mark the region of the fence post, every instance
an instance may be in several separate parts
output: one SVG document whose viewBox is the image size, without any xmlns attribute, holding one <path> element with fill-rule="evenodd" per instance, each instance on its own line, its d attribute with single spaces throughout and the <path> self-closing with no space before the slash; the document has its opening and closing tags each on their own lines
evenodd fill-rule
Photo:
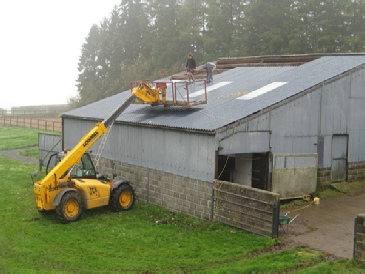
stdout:
<svg viewBox="0 0 365 274">
<path fill-rule="evenodd" d="M 211 221 L 214 221 L 214 215 L 215 199 L 215 192 L 214 187 L 215 189 L 215 184 L 213 180 L 212 195 L 212 201 L 211 206 L 212 204 L 211 213 Z"/>
<path fill-rule="evenodd" d="M 356 228 L 357 222 L 357 217 L 355 218 L 354 227 L 354 239 L 353 254 L 353 259 L 356 259 L 357 249 L 357 226 Z"/>
<path fill-rule="evenodd" d="M 275 202 L 273 206 L 273 210 L 272 231 L 272 238 L 277 238 L 279 235 L 279 230 L 280 206 L 280 200 L 279 200 Z"/>
</svg>

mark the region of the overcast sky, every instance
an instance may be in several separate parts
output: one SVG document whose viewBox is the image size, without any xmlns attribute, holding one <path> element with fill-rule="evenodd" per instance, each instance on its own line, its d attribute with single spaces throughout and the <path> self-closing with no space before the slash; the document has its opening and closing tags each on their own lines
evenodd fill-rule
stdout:
<svg viewBox="0 0 365 274">
<path fill-rule="evenodd" d="M 0 62 L 0 108 L 9 109 L 14 106 L 24 106 L 50 104 L 66 104 L 68 98 L 75 96 L 77 89 L 75 85 L 78 74 L 77 68 L 82 46 L 93 24 L 99 24 L 104 17 L 109 17 L 114 6 L 119 4 L 121 0 L 65 0 L 61 1 L 49 0 L 5 0 L 0 2 L 0 33 L 1 37 L 0 44 L 1 55 Z"/>
</svg>

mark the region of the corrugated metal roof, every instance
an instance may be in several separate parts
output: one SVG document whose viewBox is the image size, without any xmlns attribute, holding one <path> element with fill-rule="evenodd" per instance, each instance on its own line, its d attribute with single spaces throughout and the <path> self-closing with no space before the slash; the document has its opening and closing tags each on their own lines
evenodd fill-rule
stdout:
<svg viewBox="0 0 365 274">
<path fill-rule="evenodd" d="M 325 56 L 297 67 L 238 67 L 215 76 L 214 83 L 207 86 L 208 94 L 208 104 L 189 108 L 183 107 L 170 107 L 143 105 L 130 105 L 126 111 L 119 116 L 117 120 L 130 123 L 154 125 L 167 127 L 208 131 L 212 131 L 264 109 L 352 69 L 365 63 L 365 55 L 358 55 L 354 56 Z M 102 120 L 115 108 L 129 96 L 130 90 L 65 113 L 62 117 L 71 117 L 81 119 L 93 119 Z M 197 83 L 194 89 L 199 90 L 203 87 L 202 83 Z M 211 91 L 211 87 L 215 86 L 221 86 Z M 198 101 L 202 95 L 193 97 Z"/>
</svg>

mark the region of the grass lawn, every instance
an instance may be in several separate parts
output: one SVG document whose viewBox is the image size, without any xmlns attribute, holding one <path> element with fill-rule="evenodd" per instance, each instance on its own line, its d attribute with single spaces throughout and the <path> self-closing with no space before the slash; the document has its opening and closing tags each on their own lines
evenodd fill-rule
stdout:
<svg viewBox="0 0 365 274">
<path fill-rule="evenodd" d="M 0 174 L 2 189 L 0 193 L 1 222 L 0 231 L 0 273 L 177 273 L 191 272 L 196 273 L 285 273 L 303 272 L 308 273 L 362 273 L 365 265 L 351 260 L 327 262 L 321 252 L 303 248 L 295 248 L 272 253 L 267 251 L 276 244 L 277 240 L 248 233 L 238 229 L 205 220 L 190 217 L 180 213 L 171 213 L 166 209 L 138 201 L 132 210 L 118 213 L 113 212 L 107 207 L 86 211 L 80 221 L 68 224 L 61 224 L 55 214 L 41 215 L 36 209 L 30 175 L 37 167 L 25 164 L 0 156 Z M 0 138 L 8 134 L 20 133 L 16 127 L 4 130 L 0 126 Z M 6 137 L 4 147 L 11 149 L 13 145 L 10 138 Z M 31 138 L 23 146 L 25 147 L 36 145 Z M 33 131 L 28 128 L 21 131 Z M 37 134 L 32 133 L 33 137 L 37 138 Z M 19 148 L 17 141 L 14 148 Z M 23 136 L 29 135 L 23 132 Z"/>
<path fill-rule="evenodd" d="M 41 216 L 35 208 L 31 180 L 29 174 L 34 170 L 35 166 L 22 164 L 5 157 L 0 157 L 0 176 L 2 180 L 3 190 L 0 194 L 1 220 L 0 232 L 2 271 L 19 272 L 33 271 L 46 272 L 97 272 L 130 271 L 134 272 L 151 271 L 187 271 L 203 269 L 207 266 L 241 259 L 249 252 L 267 247 L 273 244 L 273 239 L 254 235 L 229 227 L 220 224 L 188 217 L 182 214 L 170 214 L 168 210 L 159 207 L 138 202 L 133 210 L 119 213 L 111 212 L 108 207 L 87 211 L 82 220 L 67 225 L 61 224 L 55 214 Z M 158 224 L 160 220 L 168 221 L 168 224 Z"/>
<path fill-rule="evenodd" d="M 38 144 L 38 133 L 43 132 L 47 131 L 42 131 L 35 129 L 16 127 L 4 126 L 0 126 L 0 150 L 5 150 L 37 146 Z"/>
</svg>

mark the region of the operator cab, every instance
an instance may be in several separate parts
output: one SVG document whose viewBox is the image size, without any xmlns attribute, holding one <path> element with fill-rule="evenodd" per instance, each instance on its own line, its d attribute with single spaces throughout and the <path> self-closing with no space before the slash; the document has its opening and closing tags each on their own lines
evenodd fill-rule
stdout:
<svg viewBox="0 0 365 274">
<path fill-rule="evenodd" d="M 70 174 L 70 178 L 90 178 L 94 179 L 97 178 L 95 168 L 90 155 L 87 153 L 85 153 L 77 164 L 69 168 L 67 172 L 65 172 L 61 178 L 65 177 L 69 172 Z M 63 152 L 56 153 L 50 156 L 50 157 L 47 164 L 46 171 L 46 175 L 55 166 L 67 155 L 67 152 L 61 151 Z"/>
</svg>

